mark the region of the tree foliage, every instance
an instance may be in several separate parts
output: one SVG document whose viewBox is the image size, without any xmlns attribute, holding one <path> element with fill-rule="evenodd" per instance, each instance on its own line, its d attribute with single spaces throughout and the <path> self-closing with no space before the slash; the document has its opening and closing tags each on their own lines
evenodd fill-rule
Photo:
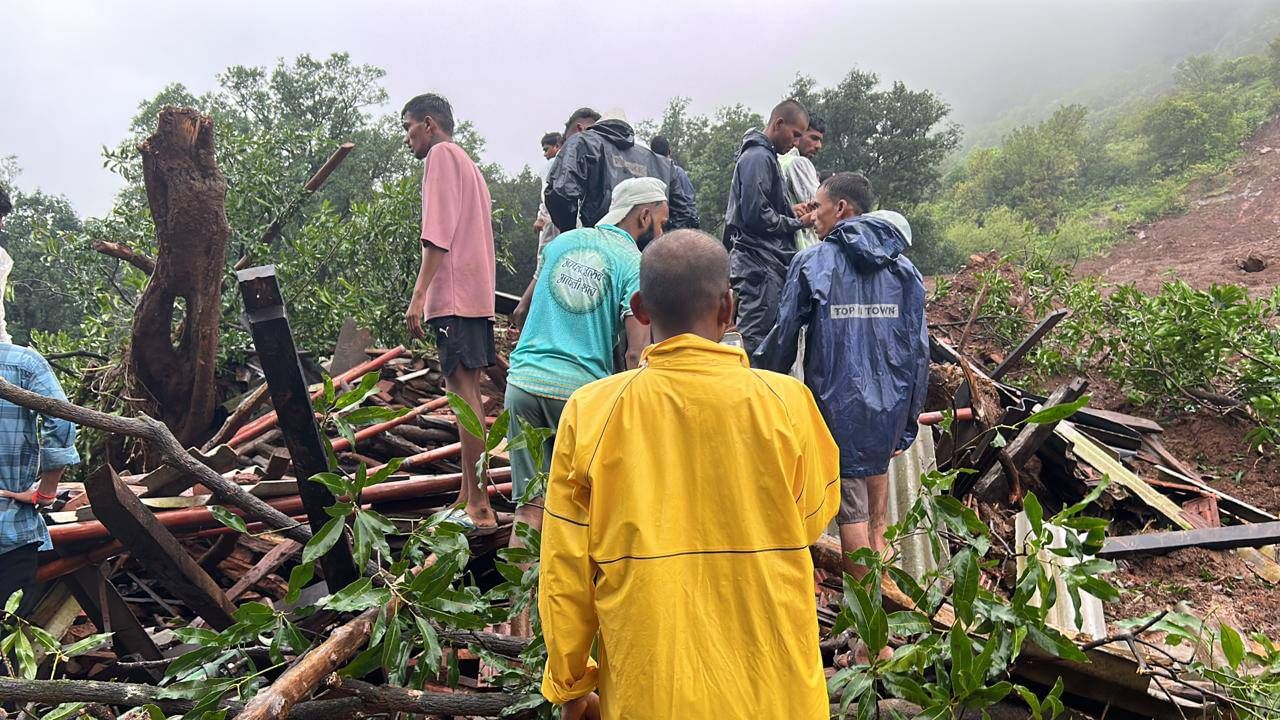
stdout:
<svg viewBox="0 0 1280 720">
<path fill-rule="evenodd" d="M 877 75 L 854 69 L 836 86 L 820 89 L 811 77 L 799 76 L 790 89 L 790 95 L 804 104 L 812 114 L 821 116 L 827 124 L 822 150 L 815 163 L 822 169 L 863 172 L 870 179 L 883 207 L 898 208 L 914 206 L 932 195 L 941 176 L 941 163 L 959 144 L 961 133 L 959 126 L 947 121 L 950 107 L 931 91 L 908 89 L 901 81 L 881 90 Z"/>
</svg>

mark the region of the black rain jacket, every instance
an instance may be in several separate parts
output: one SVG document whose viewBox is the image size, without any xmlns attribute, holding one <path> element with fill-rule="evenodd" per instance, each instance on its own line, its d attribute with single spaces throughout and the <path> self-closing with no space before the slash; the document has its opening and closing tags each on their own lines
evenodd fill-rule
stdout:
<svg viewBox="0 0 1280 720">
<path fill-rule="evenodd" d="M 773 144 L 762 131 L 752 130 L 745 134 L 734 169 L 725 219 L 725 242 L 729 249 L 745 248 L 771 256 L 778 262 L 774 265 L 786 269 L 796 251 L 794 233 L 805 225 L 795 217 L 786 195 L 786 186 Z"/>
<path fill-rule="evenodd" d="M 584 227 L 593 227 L 609 210 L 613 188 L 624 180 L 637 177 L 656 177 L 666 185 L 669 204 L 669 227 L 696 227 L 696 208 L 693 197 L 678 183 L 674 183 L 674 164 L 669 160 L 636 143 L 633 128 L 623 120 L 610 119 L 600 121 L 569 138 L 561 149 L 547 182 L 544 200 L 552 221 L 562 232 L 577 228 L 579 218 Z"/>
</svg>

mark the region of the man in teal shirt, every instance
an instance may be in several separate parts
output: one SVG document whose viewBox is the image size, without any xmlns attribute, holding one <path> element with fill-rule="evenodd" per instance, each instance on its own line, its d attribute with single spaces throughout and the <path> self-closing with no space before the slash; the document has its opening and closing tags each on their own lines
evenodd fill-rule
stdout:
<svg viewBox="0 0 1280 720">
<path fill-rule="evenodd" d="M 613 189 L 609 213 L 594 227 L 567 231 L 545 246 L 528 317 L 510 359 L 505 406 L 519 424 L 556 429 L 565 403 L 577 388 L 614 373 L 614 344 L 625 329 L 627 367 L 636 367 L 649 338 L 649 329 L 630 316 L 630 298 L 638 290 L 641 249 L 661 234 L 668 215 L 666 187 L 658 178 L 628 178 Z M 510 452 L 514 495 L 520 503 L 515 520 L 541 529 L 542 505 L 539 491 L 528 486 L 539 470 L 548 470 L 554 436 L 545 443 L 542 468 L 536 468 L 527 449 Z M 517 423 L 513 422 L 511 434 L 514 438 Z M 515 532 L 511 543 L 519 545 Z"/>
</svg>

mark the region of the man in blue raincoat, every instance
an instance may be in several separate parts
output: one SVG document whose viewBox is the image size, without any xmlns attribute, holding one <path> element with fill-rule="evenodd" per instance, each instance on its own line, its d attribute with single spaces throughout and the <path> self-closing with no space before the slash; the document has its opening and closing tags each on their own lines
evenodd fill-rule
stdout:
<svg viewBox="0 0 1280 720">
<path fill-rule="evenodd" d="M 928 376 L 928 337 L 924 314 L 925 291 L 920 273 L 902 253 L 909 243 L 901 230 L 885 218 L 864 215 L 874 203 L 870 185 L 864 176 L 845 172 L 830 177 L 820 186 L 811 218 L 821 242 L 798 253 L 792 261 L 782 293 L 777 323 L 753 356 L 751 366 L 785 373 L 794 364 L 801 327 L 806 329 L 804 376 L 840 449 L 842 500 L 837 519 L 844 553 L 868 546 L 883 553 L 887 494 L 887 469 L 891 457 L 912 445 L 918 428 L 916 419 L 924 405 Z M 864 566 L 847 563 L 847 570 L 859 577 L 868 572 Z"/>
</svg>

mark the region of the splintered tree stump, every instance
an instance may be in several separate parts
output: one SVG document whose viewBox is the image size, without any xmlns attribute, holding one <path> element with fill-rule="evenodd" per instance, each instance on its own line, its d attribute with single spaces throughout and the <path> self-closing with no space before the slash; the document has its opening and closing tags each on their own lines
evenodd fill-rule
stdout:
<svg viewBox="0 0 1280 720">
<path fill-rule="evenodd" d="M 140 145 L 145 187 L 156 232 L 158 250 L 153 273 L 135 310 L 130 352 L 131 363 L 140 391 L 155 402 L 158 415 L 184 446 L 194 445 L 210 430 L 218 400 L 215 378 L 223 277 L 229 229 L 225 211 L 226 182 L 215 160 L 213 120 L 190 108 L 167 107 L 160 113 L 156 132 Z"/>
</svg>

